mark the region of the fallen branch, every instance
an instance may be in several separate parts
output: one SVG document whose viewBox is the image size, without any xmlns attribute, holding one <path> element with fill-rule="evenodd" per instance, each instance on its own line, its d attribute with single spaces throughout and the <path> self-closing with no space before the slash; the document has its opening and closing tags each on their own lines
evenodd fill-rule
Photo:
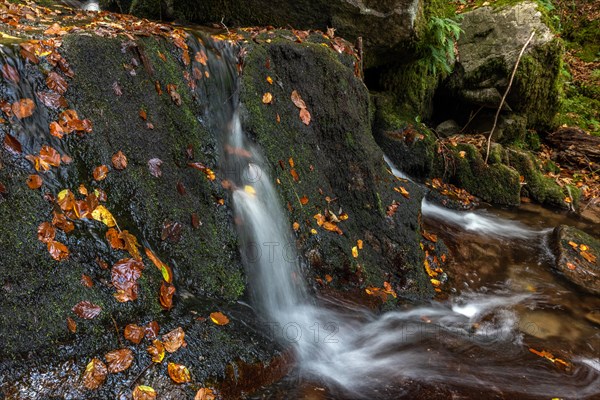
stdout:
<svg viewBox="0 0 600 400">
<path fill-rule="evenodd" d="M 489 156 L 491 144 L 491 139 L 495 130 L 498 121 L 499 115 L 502 109 L 506 98 L 511 88 L 519 64 L 523 54 L 525 50 L 535 35 L 535 31 L 532 31 L 530 36 L 523 46 L 519 54 L 512 72 L 509 83 L 505 92 L 502 98 L 499 106 L 496 112 L 492 128 L 489 135 L 487 139 L 487 147 L 485 161 L 487 165 Z"/>
</svg>

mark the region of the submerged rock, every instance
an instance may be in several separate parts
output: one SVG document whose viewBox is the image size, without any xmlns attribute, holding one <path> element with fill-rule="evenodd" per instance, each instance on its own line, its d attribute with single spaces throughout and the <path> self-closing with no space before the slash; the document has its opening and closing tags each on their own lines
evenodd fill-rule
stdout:
<svg viewBox="0 0 600 400">
<path fill-rule="evenodd" d="M 562 225 L 554 229 L 553 233 L 554 245 L 554 249 L 556 258 L 555 267 L 558 272 L 566 279 L 585 290 L 593 294 L 600 294 L 600 241 L 596 238 L 581 231 L 573 227 Z"/>
</svg>

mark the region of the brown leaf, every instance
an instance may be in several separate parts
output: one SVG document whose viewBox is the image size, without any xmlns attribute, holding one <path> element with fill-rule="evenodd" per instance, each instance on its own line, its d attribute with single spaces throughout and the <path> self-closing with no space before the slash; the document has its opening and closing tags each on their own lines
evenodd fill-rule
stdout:
<svg viewBox="0 0 600 400">
<path fill-rule="evenodd" d="M 120 232 L 118 237 L 123 241 L 124 245 L 124 249 L 133 257 L 137 260 L 141 262 L 141 256 L 138 248 L 140 247 L 136 237 L 128 232 L 126 229 Z"/>
<path fill-rule="evenodd" d="M 18 154 L 22 153 L 22 148 L 20 142 L 14 137 L 8 133 L 5 133 L 4 144 L 5 148 L 10 151 Z"/>
<path fill-rule="evenodd" d="M 112 228 L 110 228 L 106 233 L 105 237 L 113 249 L 125 249 L 125 245 L 124 241 L 120 238 L 119 233 L 116 229 Z"/>
<path fill-rule="evenodd" d="M 148 161 L 148 165 L 150 173 L 155 177 L 158 178 L 162 175 L 161 166 L 164 162 L 158 158 L 153 158 Z"/>
<path fill-rule="evenodd" d="M 96 181 L 100 181 L 104 180 L 107 176 L 108 172 L 108 167 L 105 165 L 101 165 L 97 167 L 96 167 L 93 172 L 93 176 Z"/>
<path fill-rule="evenodd" d="M 160 290 L 159 296 L 159 300 L 161 305 L 164 309 L 169 310 L 172 308 L 173 296 L 175 292 L 175 287 L 171 284 L 168 283 L 163 280 Z"/>
<path fill-rule="evenodd" d="M 124 332 L 124 337 L 135 344 L 139 344 L 142 340 L 144 337 L 145 332 L 145 328 L 134 324 L 129 324 L 125 327 Z"/>
<path fill-rule="evenodd" d="M 61 213 L 59 213 L 55 211 L 54 214 L 52 224 L 56 227 L 63 230 L 66 234 L 74 230 L 74 224 L 70 221 L 67 220 L 65 215 Z"/>
<path fill-rule="evenodd" d="M 294 180 L 294 181 L 298 182 L 299 180 L 299 176 L 295 169 L 291 169 L 290 172 L 290 173 L 292 176 Z"/>
<path fill-rule="evenodd" d="M 177 188 L 178 193 L 182 196 L 184 196 L 186 194 L 186 190 L 185 186 L 182 182 L 178 182 L 176 186 Z"/>
<path fill-rule="evenodd" d="M 67 317 L 67 326 L 68 330 L 72 333 L 76 333 L 77 329 L 77 325 L 75 321 L 70 317 Z"/>
<path fill-rule="evenodd" d="M 127 348 L 122 349 L 114 350 L 107 353 L 105 356 L 108 366 L 108 371 L 111 373 L 118 373 L 127 370 L 131 365 L 133 361 L 134 357 L 133 352 Z"/>
<path fill-rule="evenodd" d="M 62 95 L 67 91 L 68 85 L 65 79 L 56 72 L 52 71 L 48 75 L 46 79 L 46 83 L 49 88 L 54 91 Z"/>
<path fill-rule="evenodd" d="M 118 152 L 113 155 L 111 160 L 112 162 L 113 167 L 118 170 L 122 170 L 126 168 L 128 164 L 127 158 L 123 152 L 119 150 Z"/>
<path fill-rule="evenodd" d="M 304 196 L 300 198 L 300 202 L 303 206 L 304 205 L 308 204 L 309 200 L 307 196 Z"/>
<path fill-rule="evenodd" d="M 202 49 L 200 49 L 195 55 L 195 60 L 201 64 L 205 66 L 207 65 L 207 56 L 204 50 Z"/>
<path fill-rule="evenodd" d="M 185 334 L 182 328 L 179 327 L 162 336 L 162 341 L 165 348 L 169 353 L 173 353 L 179 349 L 182 345 L 185 346 L 184 337 L 185 339 Z"/>
<path fill-rule="evenodd" d="M 436 243 L 438 239 L 437 236 L 438 235 L 428 233 L 428 232 L 423 230 L 422 235 L 425 239 L 434 243 Z"/>
<path fill-rule="evenodd" d="M 156 321 L 152 321 L 148 323 L 144 329 L 145 329 L 145 334 L 146 338 L 151 339 L 153 339 L 157 337 L 160 329 L 158 324 Z"/>
<path fill-rule="evenodd" d="M 137 299 L 138 289 L 137 281 L 141 276 L 144 267 L 141 262 L 131 258 L 120 259 L 116 264 L 114 264 L 111 271 L 112 285 L 117 291 L 115 294 L 116 299 L 120 302 L 125 302 Z"/>
<path fill-rule="evenodd" d="M 306 105 L 304 101 L 296 90 L 293 90 L 291 94 L 291 99 L 295 106 L 300 109 L 306 109 Z"/>
<path fill-rule="evenodd" d="M 301 120 L 305 125 L 309 125 L 311 121 L 311 116 L 307 109 L 306 108 L 302 108 L 299 113 L 299 116 Z"/>
<path fill-rule="evenodd" d="M 54 24 L 44 31 L 44 34 L 49 35 L 63 35 L 67 33 L 65 29 L 61 27 L 58 23 L 54 23 Z"/>
<path fill-rule="evenodd" d="M 132 393 L 132 396 L 133 400 L 155 400 L 157 395 L 156 391 L 152 388 L 153 387 L 143 385 L 139 385 L 137 386 L 136 386 Z"/>
<path fill-rule="evenodd" d="M 191 381 L 191 376 L 189 370 L 183 365 L 170 362 L 169 361 L 168 368 L 168 373 L 171 379 L 176 383 L 187 383 Z"/>
<path fill-rule="evenodd" d="M 12 104 L 12 112 L 18 119 L 22 119 L 28 117 L 32 115 L 35 108 L 35 104 L 33 100 L 26 98 L 27 99 L 22 99 Z"/>
<path fill-rule="evenodd" d="M 49 252 L 51 256 L 54 260 L 59 261 L 66 259 L 69 255 L 69 251 L 67 247 L 63 244 L 59 242 L 53 240 L 48 242 L 47 243 L 47 247 Z"/>
<path fill-rule="evenodd" d="M 124 93 L 122 93 L 122 89 L 121 87 L 117 81 L 115 81 L 114 83 L 113 81 L 112 87 L 114 94 L 119 97 Z"/>
<path fill-rule="evenodd" d="M 195 212 L 191 214 L 191 224 L 194 229 L 198 229 L 202 224 L 197 214 Z"/>
<path fill-rule="evenodd" d="M 41 177 L 39 175 L 33 174 L 29 176 L 27 180 L 27 186 L 31 189 L 39 189 L 42 185 L 43 182 Z"/>
<path fill-rule="evenodd" d="M 200 388 L 197 392 L 194 398 L 194 400 L 216 400 L 216 396 L 211 388 Z"/>
<path fill-rule="evenodd" d="M 81 281 L 81 282 L 85 287 L 90 288 L 94 286 L 94 284 L 91 277 L 85 274 L 82 274 Z"/>
<path fill-rule="evenodd" d="M 14 82 L 15 83 L 19 83 L 20 79 L 20 76 L 18 70 L 14 67 L 8 64 L 4 64 L 2 67 L 2 74 L 5 80 Z"/>
<path fill-rule="evenodd" d="M 181 239 L 182 229 L 182 225 L 178 222 L 165 220 L 163 224 L 161 235 L 161 240 L 167 240 L 172 243 L 178 243 Z"/>
<path fill-rule="evenodd" d="M 58 193 L 57 198 L 57 202 L 62 211 L 69 211 L 73 209 L 75 205 L 75 199 L 74 195 L 69 189 L 65 189 Z"/>
<path fill-rule="evenodd" d="M 41 161 L 50 165 L 56 167 L 60 166 L 61 161 L 60 154 L 53 148 L 49 146 L 43 146 L 40 150 L 40 156 L 39 156 Z"/>
<path fill-rule="evenodd" d="M 98 389 L 105 381 L 108 373 L 107 369 L 104 363 L 100 360 L 94 357 L 87 365 L 85 371 L 83 375 L 83 384 L 87 389 L 92 390 Z"/>
<path fill-rule="evenodd" d="M 102 309 L 101 307 L 97 305 L 87 301 L 81 301 L 72 308 L 72 311 L 81 318 L 86 319 L 92 319 L 96 317 L 101 313 Z"/>
<path fill-rule="evenodd" d="M 218 325 L 226 325 L 230 322 L 227 316 L 220 312 L 214 312 L 210 314 L 210 318 L 212 322 Z"/>
<path fill-rule="evenodd" d="M 177 92 L 176 90 L 177 86 L 172 84 L 166 84 L 166 89 L 172 100 L 177 106 L 181 106 L 182 102 L 181 96 Z"/>
<path fill-rule="evenodd" d="M 139 111 L 139 115 L 142 120 L 145 121 L 147 120 L 147 112 L 145 110 L 141 109 Z"/>
<path fill-rule="evenodd" d="M 163 345 L 161 341 L 157 339 L 154 339 L 152 345 L 147 348 L 147 352 L 151 355 L 152 361 L 156 363 L 161 363 L 164 358 L 165 354 L 165 350 Z"/>
<path fill-rule="evenodd" d="M 64 108 L 68 106 L 67 100 L 61 95 L 57 93 L 53 92 L 37 92 L 36 95 L 38 98 L 46 107 L 55 109 Z"/>
<path fill-rule="evenodd" d="M 8 191 L 5 185 L 0 182 L 0 195 L 6 194 Z"/>
<path fill-rule="evenodd" d="M 55 232 L 55 228 L 49 223 L 47 222 L 42 222 L 39 226 L 37 231 L 38 235 L 38 240 L 39 240 L 44 243 L 48 243 L 54 240 L 56 231 Z"/>
</svg>

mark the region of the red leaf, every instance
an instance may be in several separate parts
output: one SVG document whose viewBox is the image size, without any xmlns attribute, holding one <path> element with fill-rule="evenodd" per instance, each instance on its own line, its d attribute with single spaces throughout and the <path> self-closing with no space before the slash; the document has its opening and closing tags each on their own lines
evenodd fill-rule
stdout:
<svg viewBox="0 0 600 400">
<path fill-rule="evenodd" d="M 92 319 L 96 317 L 101 313 L 102 309 L 101 307 L 90 302 L 86 301 L 81 301 L 72 308 L 72 311 L 81 318 L 86 319 Z"/>
<path fill-rule="evenodd" d="M 139 344 L 142 340 L 144 337 L 145 332 L 145 328 L 134 324 L 128 324 L 125 328 L 124 333 L 124 337 L 135 344 Z"/>
<path fill-rule="evenodd" d="M 29 175 L 29 176 L 26 183 L 29 188 L 35 190 L 35 189 L 39 189 L 42 185 L 43 182 L 41 177 L 39 175 L 31 174 L 33 175 Z"/>
<path fill-rule="evenodd" d="M 134 358 L 133 353 L 130 349 L 125 348 L 121 349 L 115 350 L 109 352 L 104 356 L 108 364 L 108 371 L 111 373 L 118 373 L 126 370 L 130 367 L 132 363 Z"/>
</svg>

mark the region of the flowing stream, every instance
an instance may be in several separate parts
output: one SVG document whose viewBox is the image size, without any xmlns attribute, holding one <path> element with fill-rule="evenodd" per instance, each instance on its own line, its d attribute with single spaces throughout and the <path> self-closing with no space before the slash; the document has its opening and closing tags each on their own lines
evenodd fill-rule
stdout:
<svg viewBox="0 0 600 400">
<path fill-rule="evenodd" d="M 294 250 L 292 233 L 260 150 L 246 138 L 241 126 L 234 84 L 234 94 L 225 101 L 221 113 L 224 138 L 224 169 L 232 186 L 237 228 L 254 302 L 269 328 L 285 345 L 294 348 L 297 364 L 297 376 L 303 381 L 311 381 L 327 387 L 325 398 L 352 398 L 415 397 L 406 381 L 503 393 L 531 396 L 582 398 L 600 394 L 598 343 L 589 341 L 584 348 L 567 348 L 572 367 L 561 369 L 528 351 L 529 346 L 546 348 L 548 344 L 539 341 L 544 324 L 555 319 L 548 310 L 553 303 L 552 294 L 524 284 L 527 268 L 502 272 L 516 276 L 491 279 L 497 283 L 489 286 L 468 275 L 461 290 L 446 300 L 377 315 L 355 304 L 312 297 L 303 282 L 300 259 Z M 547 244 L 550 227 L 537 229 L 484 212 L 458 212 L 445 209 L 425 201 L 422 214 L 431 226 L 438 226 L 441 236 L 449 239 L 450 247 L 461 247 L 452 241 L 462 234 L 461 245 L 466 241 L 486 248 L 486 243 L 495 242 L 498 267 L 501 271 L 503 258 L 521 243 L 525 245 L 525 259 L 512 260 L 511 265 L 548 263 L 551 257 Z M 575 338 L 582 343 L 593 338 L 594 328 L 580 328 Z M 478 270 L 471 265 L 469 273 Z M 570 353 L 571 349 L 585 353 Z"/>
</svg>

